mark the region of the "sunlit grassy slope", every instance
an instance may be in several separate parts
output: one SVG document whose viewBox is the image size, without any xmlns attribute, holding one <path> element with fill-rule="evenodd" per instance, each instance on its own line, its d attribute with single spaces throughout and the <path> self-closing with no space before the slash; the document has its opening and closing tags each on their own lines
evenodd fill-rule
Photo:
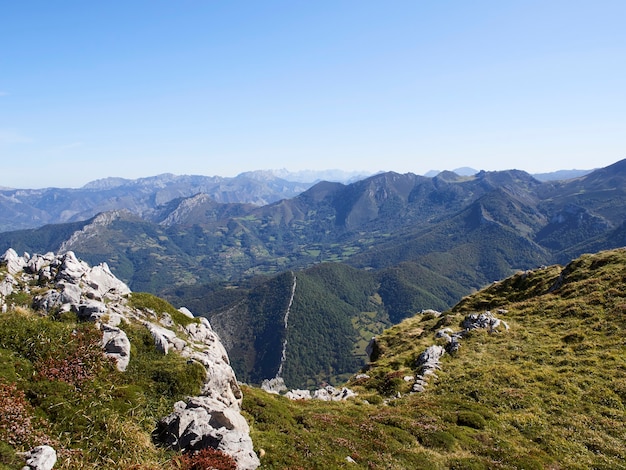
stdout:
<svg viewBox="0 0 626 470">
<path fill-rule="evenodd" d="M 378 337 L 379 357 L 365 372 L 370 376 L 348 383 L 360 396 L 345 403 L 295 402 L 251 388 L 244 388 L 244 407 L 250 420 L 256 447 L 265 451 L 261 468 L 283 469 L 340 468 L 405 469 L 626 469 L 626 341 L 622 333 L 626 319 L 626 250 L 616 250 L 583 256 L 564 268 L 556 266 L 520 273 L 467 297 L 443 316 L 419 315 L 406 320 Z M 479 313 L 489 310 L 510 325 L 508 332 L 501 328 L 499 332 L 475 331 L 465 337 L 457 354 L 443 356 L 441 368 L 422 394 L 409 394 L 411 384 L 403 378 L 414 374 L 415 359 L 427 346 L 438 343 L 434 333 L 445 326 L 460 331 L 460 323 L 468 313 Z"/>
</svg>

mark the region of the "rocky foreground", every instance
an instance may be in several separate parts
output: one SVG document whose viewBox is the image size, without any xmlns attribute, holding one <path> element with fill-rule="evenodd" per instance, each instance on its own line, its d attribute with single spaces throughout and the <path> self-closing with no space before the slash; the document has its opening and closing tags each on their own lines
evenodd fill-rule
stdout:
<svg viewBox="0 0 626 470">
<path fill-rule="evenodd" d="M 128 303 L 130 289 L 113 275 L 106 264 L 91 267 L 77 258 L 72 251 L 59 255 L 51 253 L 20 256 L 10 248 L 0 258 L 0 263 L 6 266 L 7 273 L 0 283 L 0 307 L 4 313 L 8 311 L 7 297 L 18 289 L 29 291 L 29 286 L 46 287 L 34 300 L 33 308 L 42 313 L 59 312 L 74 312 L 80 319 L 94 322 L 102 333 L 102 344 L 105 354 L 114 360 L 118 370 L 124 371 L 132 359 L 130 342 L 124 330 L 125 325 L 139 324 L 148 329 L 153 337 L 155 348 L 164 354 L 174 353 L 202 364 L 206 370 L 206 378 L 200 395 L 175 403 L 172 413 L 158 421 L 154 434 L 156 440 L 176 450 L 190 452 L 209 447 L 217 449 L 231 456 L 240 470 L 258 468 L 259 460 L 253 449 L 248 424 L 241 414 L 242 393 L 229 362 L 228 356 L 219 338 L 205 318 L 196 318 L 185 308 L 179 310 L 190 321 L 176 322 L 168 313 L 135 308 Z M 52 448 L 42 445 L 25 454 L 26 470 L 49 470 L 55 465 L 56 456 Z"/>
</svg>

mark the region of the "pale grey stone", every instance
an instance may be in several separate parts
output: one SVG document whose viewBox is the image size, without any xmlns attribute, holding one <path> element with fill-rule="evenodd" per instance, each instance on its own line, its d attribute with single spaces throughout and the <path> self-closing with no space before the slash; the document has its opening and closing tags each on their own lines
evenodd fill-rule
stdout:
<svg viewBox="0 0 626 470">
<path fill-rule="evenodd" d="M 262 389 L 269 393 L 275 394 L 279 394 L 288 390 L 286 386 L 282 377 L 276 377 L 271 379 L 266 379 L 262 381 L 261 386 Z"/>
<path fill-rule="evenodd" d="M 26 459 L 26 465 L 21 470 L 51 470 L 54 466 L 57 460 L 57 455 L 55 449 L 46 445 L 41 446 L 38 446 L 28 452 L 22 454 Z"/>
<path fill-rule="evenodd" d="M 284 396 L 292 400 L 308 400 L 312 398 L 310 390 L 294 389 L 290 391 L 288 391 Z"/>
<path fill-rule="evenodd" d="M 24 258 L 19 256 L 16 251 L 10 248 L 1 256 L 0 261 L 6 264 L 9 274 L 14 275 L 20 272 L 25 268 L 26 262 Z"/>
<path fill-rule="evenodd" d="M 125 371 L 129 363 L 130 359 L 131 344 L 125 332 L 119 328 L 104 324 L 101 328 L 103 335 L 102 342 L 105 354 L 115 360 L 117 369 L 121 371 Z"/>
<path fill-rule="evenodd" d="M 189 318 L 193 319 L 194 318 L 195 318 L 192 312 L 191 312 L 185 307 L 181 307 L 177 310 Z"/>
<path fill-rule="evenodd" d="M 0 282 L 0 295 L 4 296 L 8 296 L 9 295 L 13 292 L 13 288 L 16 283 L 15 279 L 14 278 L 11 274 L 7 274 L 5 278 Z"/>
</svg>

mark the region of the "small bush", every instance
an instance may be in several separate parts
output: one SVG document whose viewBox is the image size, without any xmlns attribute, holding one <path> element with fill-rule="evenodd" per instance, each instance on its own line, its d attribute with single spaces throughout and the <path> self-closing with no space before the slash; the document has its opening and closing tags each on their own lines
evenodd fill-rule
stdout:
<svg viewBox="0 0 626 470">
<path fill-rule="evenodd" d="M 17 388 L 16 384 L 0 381 L 0 441 L 10 446 L 27 448 L 32 445 L 38 440 L 45 439 L 41 432 L 36 431 L 33 422 L 35 419 L 34 412 L 26 399 L 24 392 Z"/>
<path fill-rule="evenodd" d="M 449 451 L 453 450 L 456 441 L 454 437 L 449 433 L 445 431 L 432 431 L 434 432 L 425 433 L 418 437 L 419 441 L 423 446 L 433 448 L 445 450 Z"/>
<path fill-rule="evenodd" d="M 218 450 L 211 448 L 207 448 L 190 455 L 184 455 L 174 459 L 175 464 L 175 468 L 182 470 L 236 470 L 237 466 L 236 461 L 228 455 Z"/>
<path fill-rule="evenodd" d="M 71 333 L 63 350 L 52 352 L 49 356 L 35 364 L 38 373 L 43 379 L 62 381 L 77 386 L 88 380 L 92 380 L 95 376 L 108 362 L 102 352 L 101 339 L 100 333 L 91 325 L 82 325 Z"/>
<path fill-rule="evenodd" d="M 477 413 L 469 411 L 462 411 L 458 413 L 457 420 L 457 424 L 461 426 L 465 426 L 470 427 L 476 429 L 482 429 L 486 426 L 486 422 L 483 416 Z"/>
</svg>

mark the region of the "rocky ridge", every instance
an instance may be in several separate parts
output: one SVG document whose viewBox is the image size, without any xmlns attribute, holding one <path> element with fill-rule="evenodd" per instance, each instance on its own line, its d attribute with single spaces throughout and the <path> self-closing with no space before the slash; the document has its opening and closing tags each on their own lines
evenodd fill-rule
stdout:
<svg viewBox="0 0 626 470">
<path fill-rule="evenodd" d="M 470 314 L 466 316 L 462 323 L 463 330 L 455 332 L 450 328 L 444 328 L 436 332 L 435 338 L 444 340 L 446 344 L 443 346 L 436 344 L 430 346 L 419 355 L 416 361 L 416 367 L 417 371 L 412 388 L 412 392 L 423 392 L 430 377 L 436 378 L 436 371 L 440 369 L 440 359 L 447 352 L 452 354 L 457 352 L 460 347 L 460 341 L 470 331 L 474 329 L 485 329 L 492 333 L 496 332 L 499 326 L 503 325 L 506 331 L 509 329 L 508 324 L 494 316 L 490 311 L 479 314 Z"/>
<path fill-rule="evenodd" d="M 124 331 L 125 324 L 141 324 L 150 331 L 156 348 L 164 355 L 174 351 L 191 361 L 197 361 L 206 368 L 206 377 L 200 395 L 175 403 L 173 412 L 158 423 L 154 433 L 155 439 L 177 450 L 189 452 L 210 446 L 232 456 L 241 470 L 258 468 L 259 460 L 253 449 L 247 422 L 240 413 L 242 394 L 222 343 L 205 318 L 196 318 L 185 308 L 178 311 L 190 321 L 176 322 L 169 313 L 132 307 L 128 299 L 132 294 L 128 287 L 113 275 L 105 263 L 92 267 L 77 258 L 72 251 L 59 255 L 52 253 L 19 256 L 13 249 L 9 249 L 0 258 L 0 263 L 6 266 L 7 273 L 0 283 L 0 307 L 4 313 L 8 310 L 11 294 L 21 289 L 34 295 L 33 308 L 45 314 L 56 312 L 73 312 L 82 320 L 93 321 L 102 333 L 102 346 L 105 354 L 114 360 L 118 370 L 124 371 L 132 359 L 129 339 Z M 27 452 L 27 469 L 52 468 L 56 459 L 51 456 L 51 449 L 47 447 Z M 44 455 L 47 467 L 36 462 L 39 454 Z"/>
</svg>

